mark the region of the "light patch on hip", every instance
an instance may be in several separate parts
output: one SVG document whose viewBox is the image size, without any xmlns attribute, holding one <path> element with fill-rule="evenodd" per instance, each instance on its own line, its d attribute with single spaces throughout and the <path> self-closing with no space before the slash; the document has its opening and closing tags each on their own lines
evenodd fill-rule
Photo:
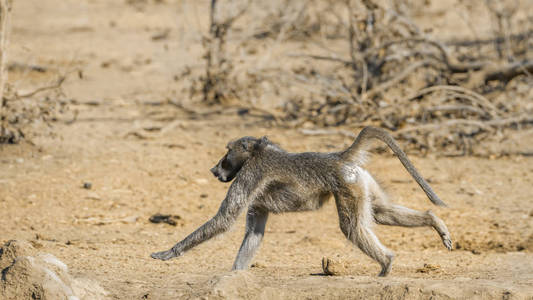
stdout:
<svg viewBox="0 0 533 300">
<path fill-rule="evenodd" d="M 351 183 L 355 183 L 359 181 L 368 182 L 368 181 L 371 177 L 369 173 L 365 170 L 357 165 L 353 164 L 347 164 L 342 167 L 342 175 L 345 182 L 351 184 Z"/>
</svg>

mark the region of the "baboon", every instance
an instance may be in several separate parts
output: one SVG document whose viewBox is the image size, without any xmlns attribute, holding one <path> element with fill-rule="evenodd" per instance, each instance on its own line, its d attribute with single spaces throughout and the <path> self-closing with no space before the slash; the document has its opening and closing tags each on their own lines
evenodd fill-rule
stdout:
<svg viewBox="0 0 533 300">
<path fill-rule="evenodd" d="M 372 127 L 365 127 L 360 133 L 350 147 L 343 151 L 326 153 L 289 153 L 265 138 L 243 137 L 227 144 L 227 152 L 211 170 L 214 176 L 224 183 L 234 179 L 216 215 L 169 250 L 151 254 L 154 259 L 167 260 L 181 255 L 186 251 L 211 238 L 228 230 L 243 209 L 247 207 L 246 232 L 232 269 L 247 269 L 262 240 L 269 213 L 277 213 L 303 211 L 319 209 L 330 197 L 334 197 L 338 213 L 340 228 L 346 238 L 381 265 L 379 276 L 386 276 L 390 271 L 394 254 L 382 245 L 372 230 L 372 223 L 409 227 L 426 226 L 433 227 L 439 234 L 445 247 L 451 250 L 453 244 L 445 223 L 430 211 L 424 212 L 414 210 L 389 202 L 385 193 L 374 179 L 362 166 L 365 160 L 367 146 L 372 139 L 376 138 L 387 144 L 434 204 L 445 206 L 429 185 L 421 176 L 391 136 L 384 130 Z"/>
</svg>

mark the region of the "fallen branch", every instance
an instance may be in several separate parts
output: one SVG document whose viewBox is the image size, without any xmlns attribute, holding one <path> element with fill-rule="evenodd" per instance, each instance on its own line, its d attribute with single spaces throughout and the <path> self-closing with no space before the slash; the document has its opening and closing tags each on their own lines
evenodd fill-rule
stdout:
<svg viewBox="0 0 533 300">
<path fill-rule="evenodd" d="M 15 99 L 29 98 L 37 94 L 48 90 L 52 90 L 60 88 L 66 78 L 65 76 L 60 76 L 57 81 L 53 84 L 51 85 L 38 88 L 31 92 L 25 94 L 19 95 L 16 91 L 15 94 Z"/>
</svg>

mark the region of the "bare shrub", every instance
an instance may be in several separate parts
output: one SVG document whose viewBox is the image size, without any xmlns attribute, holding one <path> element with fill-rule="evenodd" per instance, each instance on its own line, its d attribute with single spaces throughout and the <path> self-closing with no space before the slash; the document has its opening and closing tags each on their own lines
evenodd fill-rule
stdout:
<svg viewBox="0 0 533 300">
<path fill-rule="evenodd" d="M 0 111 L 0 144 L 10 143 L 11 144 L 17 143 L 32 133 L 32 128 L 36 126 L 45 127 L 50 127 L 52 121 L 56 120 L 56 113 L 65 111 L 67 102 L 60 100 L 64 96 L 60 88 L 65 79 L 65 76 L 59 76 L 51 85 L 40 87 L 30 92 L 19 94 L 8 82 L 8 71 L 6 66 L 9 43 L 10 23 L 12 4 L 12 0 L 0 0 Z"/>
<path fill-rule="evenodd" d="M 410 16 L 420 14 L 430 2 L 351 0 L 303 1 L 274 0 L 270 1 L 240 1 L 240 4 L 220 2 L 230 13 L 219 21 L 211 22 L 210 38 L 206 40 L 206 75 L 190 74 L 192 81 L 200 82 L 203 89 L 191 89 L 193 97 L 201 91 L 205 102 L 242 106 L 241 113 L 255 109 L 267 119 L 286 126 L 322 127 L 375 125 L 389 129 L 401 140 L 407 141 L 411 150 L 426 152 L 437 148 L 448 155 L 484 154 L 483 141 L 503 139 L 503 131 L 530 127 L 533 122 L 531 107 L 524 100 L 531 96 L 526 89 L 513 90 L 517 85 L 531 85 L 533 69 L 531 31 L 514 32 L 514 24 L 521 24 L 521 28 L 531 28 L 532 18 L 516 17 L 518 1 L 505 6 L 492 1 L 482 1 L 493 20 L 493 36 L 483 39 L 474 34 L 473 39 L 440 41 L 419 27 Z M 216 33 L 218 28 L 223 28 L 222 34 Z"/>
</svg>

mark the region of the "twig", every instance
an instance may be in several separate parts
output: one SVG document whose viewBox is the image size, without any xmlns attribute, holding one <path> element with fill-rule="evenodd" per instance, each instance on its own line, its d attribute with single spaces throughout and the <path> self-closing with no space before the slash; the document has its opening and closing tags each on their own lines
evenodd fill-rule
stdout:
<svg viewBox="0 0 533 300">
<path fill-rule="evenodd" d="M 73 224 L 85 223 L 98 225 L 102 225 L 114 223 L 119 223 L 132 224 L 136 222 L 139 218 L 138 216 L 128 216 L 130 217 L 125 217 L 117 219 L 112 219 L 106 218 L 108 219 L 94 217 L 78 218 L 74 217 Z"/>
<path fill-rule="evenodd" d="M 465 119 L 456 119 L 448 120 L 443 122 L 428 124 L 424 124 L 403 129 L 397 131 L 394 133 L 399 135 L 414 131 L 425 131 L 438 129 L 444 127 L 450 127 L 454 126 L 463 125 L 475 126 L 483 129 L 488 131 L 492 131 L 494 129 L 491 127 L 501 127 L 506 126 L 511 124 L 526 123 L 533 123 L 533 116 L 521 116 L 519 117 L 514 117 L 494 120 L 486 121 L 480 121 Z"/>
<path fill-rule="evenodd" d="M 65 81 L 66 77 L 64 76 L 60 76 L 57 81 L 53 84 L 51 85 L 38 88 L 31 92 L 25 94 L 19 95 L 16 91 L 15 94 L 15 98 L 17 99 L 28 98 L 33 96 L 39 93 L 47 90 L 51 90 L 60 88 L 63 82 Z"/>
<path fill-rule="evenodd" d="M 362 71 L 361 93 L 363 96 L 366 92 L 368 87 L 368 69 L 367 62 L 364 56 L 361 55 L 359 49 L 355 49 L 356 37 L 356 28 L 353 21 L 354 12 L 350 0 L 346 0 L 346 4 L 349 12 L 349 22 L 348 26 L 349 36 L 349 48 L 351 61 L 352 63 L 350 65 L 354 72 L 354 76 L 357 76 L 357 65 L 361 65 Z M 367 8 L 367 10 L 376 9 L 375 5 L 370 1 L 362 1 Z"/>
<path fill-rule="evenodd" d="M 410 132 L 417 131 L 426 131 L 438 129 L 445 127 L 448 127 L 460 125 L 466 125 L 475 126 L 489 131 L 493 129 L 485 122 L 473 120 L 463 119 L 453 119 L 437 123 L 425 124 L 415 126 L 407 128 L 401 129 L 395 132 L 395 134 L 400 135 Z"/>
<path fill-rule="evenodd" d="M 499 127 L 508 125 L 512 124 L 527 123 L 533 123 L 533 116 L 527 115 L 523 115 L 523 116 L 501 119 L 486 121 L 485 123 L 491 126 Z"/>
<path fill-rule="evenodd" d="M 324 60 L 338 62 L 348 66 L 352 66 L 354 62 L 346 60 L 340 58 L 328 56 L 315 55 L 301 54 L 288 54 L 289 57 L 302 57 L 314 59 L 319 60 Z"/>
<path fill-rule="evenodd" d="M 458 73 L 462 73 L 467 72 L 473 70 L 478 70 L 487 64 L 486 63 L 480 62 L 468 63 L 464 63 L 452 62 L 450 57 L 444 45 L 436 41 L 423 38 L 409 38 L 405 39 L 393 41 L 383 44 L 376 48 L 373 48 L 366 52 L 365 55 L 366 56 L 373 54 L 397 44 L 406 43 L 423 43 L 428 44 L 436 48 L 440 52 L 442 57 L 442 61 L 448 68 L 451 72 Z"/>
<path fill-rule="evenodd" d="M 230 91 L 229 93 L 221 91 L 221 87 L 227 83 L 227 73 L 232 66 L 228 64 L 224 64 L 226 57 L 225 41 L 228 31 L 236 20 L 243 15 L 250 5 L 251 0 L 248 0 L 243 8 L 234 15 L 223 21 L 219 21 L 215 18 L 217 10 L 218 0 L 211 0 L 209 16 L 210 14 L 209 38 L 204 39 L 206 51 L 205 59 L 206 59 L 205 77 L 203 87 L 203 97 L 205 102 L 220 102 L 234 91 Z"/>
<path fill-rule="evenodd" d="M 193 109 L 185 107 L 182 103 L 180 103 L 173 101 L 169 101 L 168 103 L 173 105 L 182 110 L 186 113 L 192 115 L 196 117 L 206 117 L 210 115 L 217 114 L 221 114 L 233 110 L 241 111 L 244 110 L 254 110 L 259 112 L 273 119 L 276 123 L 280 123 L 281 121 L 280 115 L 268 109 L 255 106 L 250 104 L 246 105 L 226 105 L 222 108 L 217 108 L 202 112 L 197 111 Z"/>
<path fill-rule="evenodd" d="M 408 97 L 406 100 L 411 100 L 422 96 L 426 94 L 441 90 L 445 90 L 457 92 L 465 94 L 467 96 L 472 96 L 467 99 L 472 101 L 489 110 L 489 114 L 494 117 L 498 114 L 497 108 L 487 99 L 481 95 L 473 91 L 464 88 L 459 86 L 443 85 L 433 86 L 423 89 Z"/>
<path fill-rule="evenodd" d="M 471 106 L 467 105 L 444 105 L 440 106 L 437 106 L 428 108 L 425 110 L 429 112 L 442 111 L 466 111 L 475 113 L 482 116 L 486 114 L 486 112 L 476 107 Z"/>
<path fill-rule="evenodd" d="M 410 65 L 397 75 L 391 79 L 377 86 L 366 93 L 365 98 L 371 98 L 380 93 L 386 90 L 392 86 L 400 82 L 417 69 L 431 64 L 431 60 L 423 60 Z"/>
<path fill-rule="evenodd" d="M 517 76 L 522 75 L 530 75 L 530 73 L 533 73 L 533 61 L 529 61 L 525 61 L 517 62 L 494 70 L 486 72 L 484 78 L 485 84 L 489 81 L 498 80 L 507 82 Z"/>
<path fill-rule="evenodd" d="M 445 43 L 446 45 L 453 46 L 468 47 L 473 46 L 493 44 L 497 44 L 506 43 L 505 38 L 501 37 L 494 38 L 481 39 L 469 40 L 451 40 Z M 509 38 L 512 41 L 522 41 L 527 40 L 527 38 L 533 35 L 533 30 L 529 30 L 525 32 L 510 35 Z"/>
</svg>

